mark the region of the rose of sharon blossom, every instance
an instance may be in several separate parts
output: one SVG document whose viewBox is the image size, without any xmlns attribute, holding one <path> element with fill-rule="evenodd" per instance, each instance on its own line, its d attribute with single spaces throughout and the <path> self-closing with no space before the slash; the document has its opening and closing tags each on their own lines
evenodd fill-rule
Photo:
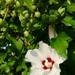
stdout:
<svg viewBox="0 0 75 75">
<path fill-rule="evenodd" d="M 32 65 L 30 75 L 60 75 L 61 70 L 60 69 L 59 64 L 65 61 L 65 58 L 57 54 L 57 52 L 49 46 L 43 42 L 41 42 L 43 41 L 39 42 L 39 49 L 29 50 L 28 51 L 26 55 L 25 56 L 25 60 L 29 62 L 31 62 Z"/>
</svg>

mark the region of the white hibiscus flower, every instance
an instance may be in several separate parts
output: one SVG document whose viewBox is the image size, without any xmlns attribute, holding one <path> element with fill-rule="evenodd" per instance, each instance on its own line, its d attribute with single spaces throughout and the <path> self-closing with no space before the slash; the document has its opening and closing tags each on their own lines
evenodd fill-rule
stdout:
<svg viewBox="0 0 75 75">
<path fill-rule="evenodd" d="M 29 62 L 31 62 L 32 65 L 30 75 L 60 75 L 61 70 L 60 69 L 59 64 L 65 61 L 65 58 L 59 55 L 58 54 L 56 51 L 49 46 L 43 42 L 41 42 L 43 41 L 39 42 L 39 49 L 29 50 L 28 51 L 26 55 L 25 56 L 25 60 Z"/>
</svg>

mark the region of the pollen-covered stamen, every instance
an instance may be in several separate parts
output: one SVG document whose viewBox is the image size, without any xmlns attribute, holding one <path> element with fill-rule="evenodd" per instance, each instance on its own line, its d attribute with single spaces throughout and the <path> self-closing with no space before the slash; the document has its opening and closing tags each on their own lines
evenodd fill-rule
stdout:
<svg viewBox="0 0 75 75">
<path fill-rule="evenodd" d="M 47 68 L 48 68 L 52 67 L 52 63 L 50 61 L 49 63 L 47 59 L 44 64 Z"/>
<path fill-rule="evenodd" d="M 53 66 L 54 62 L 55 63 L 49 56 L 47 59 L 42 61 L 43 67 L 44 70 L 49 69 L 51 70 Z"/>
</svg>

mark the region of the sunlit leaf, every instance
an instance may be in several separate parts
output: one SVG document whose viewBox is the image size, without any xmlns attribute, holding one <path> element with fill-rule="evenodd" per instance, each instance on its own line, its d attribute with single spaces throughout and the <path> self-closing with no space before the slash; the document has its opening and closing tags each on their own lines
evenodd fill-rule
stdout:
<svg viewBox="0 0 75 75">
<path fill-rule="evenodd" d="M 51 4 L 56 0 L 49 0 L 49 3 Z"/>
<path fill-rule="evenodd" d="M 23 41 L 22 43 L 21 39 L 18 39 L 18 41 L 13 37 L 9 35 L 6 36 L 7 38 L 11 43 L 11 44 L 19 50 L 22 50 L 23 46 Z"/>
<path fill-rule="evenodd" d="M 56 39 L 51 40 L 51 45 L 54 49 L 55 48 L 56 51 L 61 55 L 66 58 L 67 58 L 67 53 L 68 43 L 70 42 L 71 38 L 63 32 L 61 33 L 60 33 Z"/>
<path fill-rule="evenodd" d="M 75 28 L 75 19 L 72 19 L 74 18 L 70 16 L 66 16 L 63 20 L 62 22 L 67 26 L 73 26 L 71 27 Z"/>
<path fill-rule="evenodd" d="M 33 11 L 32 4 L 32 0 L 24 0 L 25 3 L 28 8 L 32 11 Z"/>
<path fill-rule="evenodd" d="M 26 67 L 25 62 L 23 59 L 22 63 L 17 66 L 16 71 L 17 72 L 23 69 L 27 69 L 27 65 Z"/>
<path fill-rule="evenodd" d="M 6 56 L 6 54 L 4 53 L 0 53 L 0 64 L 3 63 Z"/>
<path fill-rule="evenodd" d="M 67 10 L 72 13 L 73 12 L 75 12 L 75 8 L 73 7 L 75 7 L 75 3 L 74 3 L 72 4 L 71 4 L 67 6 Z"/>
</svg>

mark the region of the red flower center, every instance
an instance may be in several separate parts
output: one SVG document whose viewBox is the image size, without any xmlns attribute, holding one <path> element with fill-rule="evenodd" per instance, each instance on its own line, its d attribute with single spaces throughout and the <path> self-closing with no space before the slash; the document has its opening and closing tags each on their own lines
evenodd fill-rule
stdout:
<svg viewBox="0 0 75 75">
<path fill-rule="evenodd" d="M 49 56 L 46 60 L 42 60 L 43 69 L 46 70 L 46 69 L 50 69 L 51 70 L 53 66 L 54 62 L 55 63 Z"/>
</svg>

